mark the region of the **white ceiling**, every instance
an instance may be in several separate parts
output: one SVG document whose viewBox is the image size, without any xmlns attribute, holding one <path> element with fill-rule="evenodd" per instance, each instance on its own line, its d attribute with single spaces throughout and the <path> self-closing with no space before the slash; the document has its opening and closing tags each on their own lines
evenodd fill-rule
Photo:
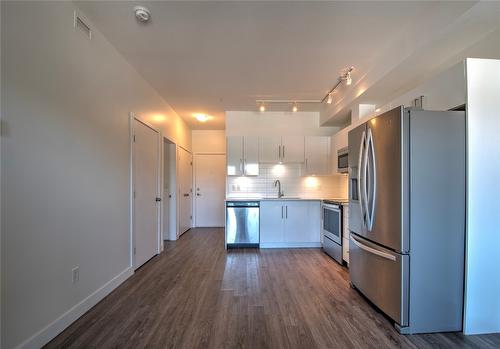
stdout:
<svg viewBox="0 0 500 349">
<path fill-rule="evenodd" d="M 78 6 L 105 36 L 193 129 L 224 129 L 224 110 L 256 110 L 255 99 L 320 99 L 336 82 L 341 70 L 350 65 L 355 66 L 354 79 L 361 79 L 374 72 L 386 60 L 390 66 L 391 59 L 385 56 L 385 48 L 396 42 L 411 46 L 413 42 L 404 40 L 418 37 L 420 31 L 430 35 L 446 27 L 473 6 L 474 2 L 311 2 L 233 2 L 95 1 L 80 1 Z M 136 23 L 132 8 L 138 4 L 147 6 L 152 12 L 152 21 L 146 25 Z M 192 117 L 192 113 L 206 113 L 215 117 L 204 125 Z M 342 118 L 334 119 L 328 124 L 343 123 Z M 309 106 L 308 109 L 320 110 L 321 106 Z"/>
</svg>

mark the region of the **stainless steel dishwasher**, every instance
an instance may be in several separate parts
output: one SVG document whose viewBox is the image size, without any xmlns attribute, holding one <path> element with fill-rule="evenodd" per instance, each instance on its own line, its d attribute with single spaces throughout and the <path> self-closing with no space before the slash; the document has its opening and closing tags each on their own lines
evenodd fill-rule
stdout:
<svg viewBox="0 0 500 349">
<path fill-rule="evenodd" d="M 259 201 L 226 201 L 226 248 L 259 247 L 260 237 L 260 226 L 259 217 L 260 205 Z"/>
</svg>

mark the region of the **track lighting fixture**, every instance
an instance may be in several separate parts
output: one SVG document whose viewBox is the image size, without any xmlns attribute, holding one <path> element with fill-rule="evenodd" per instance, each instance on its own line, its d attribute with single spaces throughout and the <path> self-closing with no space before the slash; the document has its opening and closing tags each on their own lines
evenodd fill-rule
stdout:
<svg viewBox="0 0 500 349">
<path fill-rule="evenodd" d="M 353 68 L 352 66 L 345 69 L 340 77 L 339 77 L 337 82 L 333 88 L 329 91 L 327 93 L 323 98 L 321 101 L 322 103 L 326 101 L 327 104 L 331 104 L 333 100 L 332 95 L 336 88 L 344 81 L 345 81 L 346 85 L 351 85 L 352 83 L 352 79 L 351 72 L 353 71 L 354 67 Z"/>
</svg>

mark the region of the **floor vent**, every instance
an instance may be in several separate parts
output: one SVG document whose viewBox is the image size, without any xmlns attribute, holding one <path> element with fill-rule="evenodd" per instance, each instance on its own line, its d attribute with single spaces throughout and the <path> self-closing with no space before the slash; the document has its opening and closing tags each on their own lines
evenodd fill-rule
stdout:
<svg viewBox="0 0 500 349">
<path fill-rule="evenodd" d="M 89 25 L 88 25 L 83 17 L 75 11 L 74 14 L 74 27 L 79 30 L 83 33 L 90 39 L 92 38 L 92 31 Z"/>
</svg>

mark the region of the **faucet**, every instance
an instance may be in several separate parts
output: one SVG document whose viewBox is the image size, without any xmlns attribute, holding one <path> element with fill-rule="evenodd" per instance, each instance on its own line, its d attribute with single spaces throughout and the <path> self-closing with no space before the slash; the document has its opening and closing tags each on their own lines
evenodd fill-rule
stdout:
<svg viewBox="0 0 500 349">
<path fill-rule="evenodd" d="M 284 192 L 283 194 L 281 187 L 281 183 L 280 180 L 276 180 L 274 183 L 274 187 L 278 186 L 278 198 L 280 198 L 284 196 Z"/>
</svg>

